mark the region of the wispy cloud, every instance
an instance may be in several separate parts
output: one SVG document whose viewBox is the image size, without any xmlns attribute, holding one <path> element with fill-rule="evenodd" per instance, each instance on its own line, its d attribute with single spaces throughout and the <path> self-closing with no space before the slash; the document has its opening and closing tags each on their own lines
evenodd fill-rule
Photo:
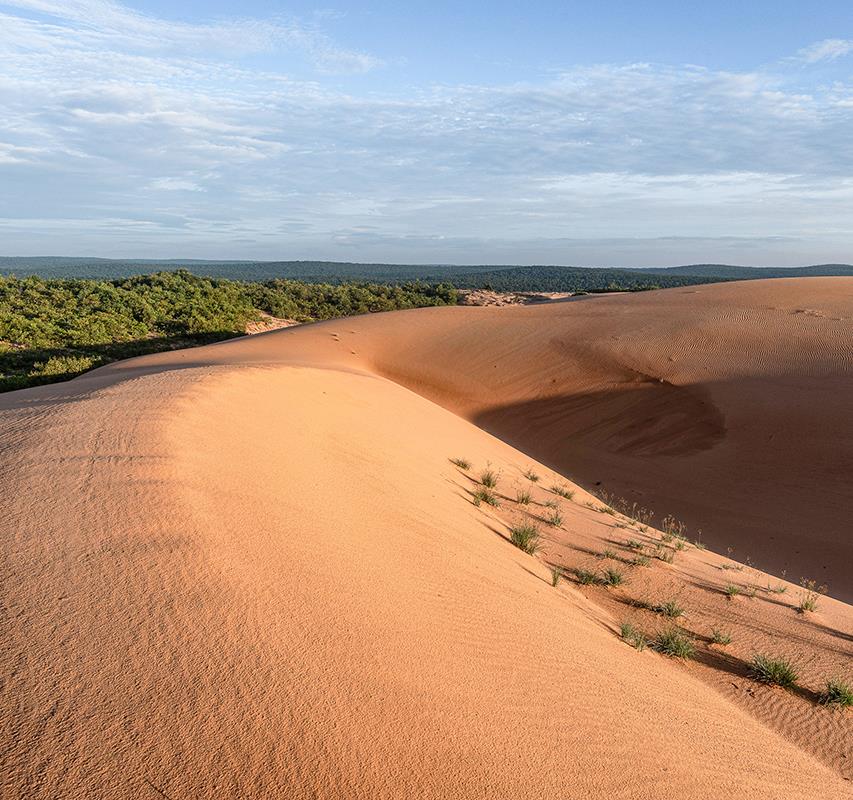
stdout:
<svg viewBox="0 0 853 800">
<path fill-rule="evenodd" d="M 834 60 L 847 55 L 853 52 L 853 40 L 847 39 L 827 39 L 822 41 L 815 43 L 799 51 L 798 55 L 801 60 L 807 63 L 816 63 L 821 61 Z"/>
<path fill-rule="evenodd" d="M 393 260 L 648 261 L 695 258 L 723 257 L 753 242 L 760 253 L 801 254 L 792 241 L 832 259 L 850 247 L 849 210 L 853 204 L 853 154 L 848 141 L 853 117 L 853 87 L 843 81 L 821 84 L 804 81 L 802 62 L 744 72 L 648 64 L 604 65 L 563 70 L 538 83 L 426 86 L 404 93 L 345 93 L 324 73 L 334 69 L 362 71 L 378 65 L 379 59 L 339 46 L 318 28 L 280 20 L 223 20 L 200 25 L 148 17 L 108 0 L 0 0 L 0 142 L 0 224 L 6 251 L 94 252 L 117 255 L 193 255 L 213 257 L 337 257 Z M 309 81 L 252 65 L 244 56 L 290 48 L 315 66 Z"/>
</svg>

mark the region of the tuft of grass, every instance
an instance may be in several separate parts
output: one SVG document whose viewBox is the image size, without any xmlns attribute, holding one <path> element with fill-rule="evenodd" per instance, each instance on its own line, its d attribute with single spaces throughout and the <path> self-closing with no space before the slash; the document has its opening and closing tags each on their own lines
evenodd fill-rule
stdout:
<svg viewBox="0 0 853 800">
<path fill-rule="evenodd" d="M 800 600 L 797 610 L 801 613 L 812 612 L 817 611 L 818 605 L 818 599 L 821 594 L 825 593 L 827 586 L 823 585 L 818 586 L 816 580 L 810 579 L 802 578 L 800 582 L 801 590 L 799 594 Z"/>
<path fill-rule="evenodd" d="M 638 555 L 631 560 L 630 564 L 634 566 L 647 567 L 650 565 L 650 560 L 648 556 L 642 555 Z"/>
<path fill-rule="evenodd" d="M 496 495 L 486 488 L 480 488 L 474 493 L 473 500 L 475 506 L 480 506 L 483 502 L 493 507 L 499 507 L 499 501 Z"/>
<path fill-rule="evenodd" d="M 523 476 L 532 482 L 537 483 L 540 479 L 538 475 L 531 469 L 527 469 L 523 474 Z"/>
<path fill-rule="evenodd" d="M 647 645 L 646 637 L 630 622 L 623 622 L 620 626 L 620 635 L 623 640 L 639 651 L 645 650 Z"/>
<path fill-rule="evenodd" d="M 776 685 L 786 688 L 795 687 L 798 677 L 796 668 L 789 660 L 782 657 L 773 658 L 765 655 L 756 654 L 750 663 L 750 676 L 759 682 L 771 685 Z"/>
<path fill-rule="evenodd" d="M 591 570 L 580 568 L 574 570 L 578 582 L 583 585 L 594 585 L 598 584 L 602 581 L 595 572 Z"/>
<path fill-rule="evenodd" d="M 518 504 L 525 505 L 529 505 L 531 501 L 532 497 L 530 492 L 526 490 L 518 490 L 516 498 Z"/>
<path fill-rule="evenodd" d="M 602 506 L 596 509 L 601 513 L 603 513 L 612 516 L 616 516 L 616 510 L 611 507 L 607 506 Z"/>
<path fill-rule="evenodd" d="M 563 522 L 563 517 L 559 510 L 554 510 L 551 514 L 545 517 L 545 521 L 551 526 L 556 527 L 560 527 Z"/>
<path fill-rule="evenodd" d="M 556 588 L 563 576 L 563 568 L 559 566 L 555 566 L 551 568 L 551 585 Z"/>
<path fill-rule="evenodd" d="M 574 496 L 574 491 L 569 489 L 563 485 L 559 485 L 555 484 L 550 489 L 551 492 L 568 500 L 572 500 Z"/>
<path fill-rule="evenodd" d="M 853 688 L 847 683 L 838 679 L 830 679 L 825 682 L 825 686 L 823 690 L 819 695 L 818 702 L 823 705 L 832 706 L 835 708 L 850 708 L 853 704 Z"/>
<path fill-rule="evenodd" d="M 496 488 L 499 476 L 495 471 L 490 468 L 488 468 L 481 473 L 479 482 L 485 487 L 489 489 L 493 489 Z"/>
<path fill-rule="evenodd" d="M 642 550 L 643 545 L 640 541 L 633 539 L 629 539 L 631 540 L 626 541 L 624 545 L 626 548 L 634 550 Z"/>
<path fill-rule="evenodd" d="M 543 504 L 545 508 L 554 509 L 558 509 L 558 504 L 556 500 L 550 499 Z"/>
<path fill-rule="evenodd" d="M 600 553 L 599 557 L 603 559 L 608 559 L 617 560 L 618 558 L 617 553 L 610 549 L 606 549 Z"/>
<path fill-rule="evenodd" d="M 772 588 L 768 583 L 766 590 L 770 593 L 779 594 L 783 594 L 787 592 L 788 587 L 782 584 L 778 584 Z"/>
<path fill-rule="evenodd" d="M 727 632 L 725 632 L 717 628 L 713 628 L 711 636 L 711 642 L 720 645 L 727 645 L 731 643 L 732 639 L 731 635 Z"/>
<path fill-rule="evenodd" d="M 675 555 L 674 551 L 667 547 L 659 544 L 652 553 L 652 557 L 669 564 L 673 563 Z"/>
<path fill-rule="evenodd" d="M 612 567 L 610 567 L 603 570 L 601 581 L 605 586 L 620 586 L 624 581 L 624 575 L 620 569 Z"/>
<path fill-rule="evenodd" d="M 693 541 L 693 545 L 699 550 L 703 551 L 707 549 L 706 545 L 700 540 L 702 539 L 694 539 Z"/>
<path fill-rule="evenodd" d="M 653 646 L 657 651 L 672 657 L 688 659 L 694 657 L 695 653 L 695 646 L 689 637 L 674 626 L 658 634 L 652 643 Z"/>
<path fill-rule="evenodd" d="M 526 524 L 521 524 L 515 526 L 510 529 L 510 541 L 517 547 L 528 554 L 533 555 L 539 551 L 542 545 L 540 533 L 534 525 Z"/>
<path fill-rule="evenodd" d="M 661 614 L 671 619 L 676 619 L 684 615 L 684 610 L 675 599 L 651 605 L 651 609 L 657 613 Z"/>
<path fill-rule="evenodd" d="M 724 592 L 728 599 L 733 599 L 741 593 L 741 591 L 739 587 L 733 584 L 727 584 L 724 588 Z"/>
<path fill-rule="evenodd" d="M 453 458 L 449 460 L 459 468 L 468 471 L 471 467 L 471 463 L 467 460 L 463 458 Z"/>
</svg>

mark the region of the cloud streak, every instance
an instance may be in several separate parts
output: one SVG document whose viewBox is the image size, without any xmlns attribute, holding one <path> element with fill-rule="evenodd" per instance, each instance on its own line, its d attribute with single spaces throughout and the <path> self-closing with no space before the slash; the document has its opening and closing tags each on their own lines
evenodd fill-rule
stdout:
<svg viewBox="0 0 853 800">
<path fill-rule="evenodd" d="M 628 263 L 703 260 L 742 253 L 778 263 L 841 258 L 850 251 L 849 213 L 853 203 L 853 152 L 848 137 L 853 119 L 853 87 L 839 80 L 825 85 L 803 79 L 802 67 L 789 62 L 745 73 L 653 64 L 601 65 L 562 70 L 535 84 L 425 86 L 402 93 L 341 91 L 327 73 L 334 69 L 362 72 L 380 66 L 380 58 L 340 47 L 321 31 L 280 20 L 227 20 L 201 24 L 177 23 L 145 16 L 107 0 L 18 0 L 0 4 L 0 175 L 6 190 L 0 197 L 0 227 L 7 252 L 90 252 L 104 255 L 486 261 Z M 281 49 L 298 52 L 316 71 L 310 80 L 246 65 L 244 55 Z M 841 47 L 824 42 L 802 51 L 800 64 L 841 57 Z"/>
</svg>

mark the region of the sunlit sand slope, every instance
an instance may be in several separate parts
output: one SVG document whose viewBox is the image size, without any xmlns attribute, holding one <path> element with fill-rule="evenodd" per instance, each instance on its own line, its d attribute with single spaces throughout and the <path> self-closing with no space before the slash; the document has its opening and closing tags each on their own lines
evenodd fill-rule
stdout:
<svg viewBox="0 0 853 800">
<path fill-rule="evenodd" d="M 62 384 L 0 397 L 2 520 L 2 795 L 31 798 L 397 798 L 401 797 L 842 798 L 851 784 L 671 660 L 627 648 L 614 634 L 613 618 L 567 583 L 554 591 L 543 563 L 510 546 L 498 516 L 471 504 L 471 483 L 447 459 L 462 454 L 507 473 L 532 464 L 549 483 L 558 476 L 451 412 L 383 376 L 390 375 L 557 461 L 575 410 L 555 429 L 553 457 L 541 431 L 516 410 L 583 385 L 594 396 L 622 369 L 665 380 L 680 396 L 672 405 L 708 413 L 700 433 L 685 420 L 665 423 L 684 451 L 662 454 L 652 435 L 624 433 L 602 458 L 601 469 L 623 457 L 651 464 L 640 485 L 679 472 L 665 458 L 710 472 L 755 441 L 783 411 L 770 391 L 763 413 L 751 409 L 752 385 L 780 386 L 783 345 L 767 346 L 745 386 L 735 390 L 747 358 L 733 333 L 726 375 L 686 389 L 702 377 L 703 353 L 722 347 L 708 334 L 703 348 L 671 322 L 696 295 L 672 293 L 657 296 L 607 298 L 532 309 L 441 309 L 346 320 L 132 361 Z M 777 430 L 768 447 L 804 458 L 823 452 L 816 469 L 827 481 L 845 434 L 840 407 L 828 398 L 816 425 L 808 381 L 850 386 L 841 335 L 825 344 L 811 328 L 834 320 L 777 309 L 754 312 L 789 319 L 812 356 L 790 357 L 803 374 L 787 378 L 804 431 Z M 733 480 L 719 475 L 720 485 L 692 490 L 696 512 L 725 506 Z M 814 538 L 810 547 L 846 547 L 837 528 L 790 532 Z M 707 301 L 727 326 L 745 331 L 744 312 Z M 851 508 L 837 479 L 819 496 L 836 509 Z M 612 441 L 601 429 L 577 446 L 581 456 Z M 644 323 L 651 331 L 635 352 L 627 334 Z M 851 292 L 851 283 L 822 281 L 828 297 Z M 756 475 L 757 498 L 784 469 Z M 736 286 L 700 292 L 735 303 Z M 642 377 L 636 395 L 657 393 Z M 607 339 L 605 319 L 620 327 Z M 571 378 L 583 363 L 591 373 Z"/>
</svg>

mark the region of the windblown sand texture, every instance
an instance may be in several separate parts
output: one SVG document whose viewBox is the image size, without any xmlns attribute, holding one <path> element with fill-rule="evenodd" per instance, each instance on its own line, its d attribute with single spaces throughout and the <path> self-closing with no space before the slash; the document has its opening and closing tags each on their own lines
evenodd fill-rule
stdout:
<svg viewBox="0 0 853 800">
<path fill-rule="evenodd" d="M 850 516 L 853 511 L 853 280 L 828 278 L 740 283 L 505 308 L 438 308 L 338 320 L 123 362 L 64 384 L 0 395 L 0 486 L 2 490 L 2 796 L 13 798 L 731 798 L 832 800 L 851 796 L 851 714 L 817 707 L 814 697 L 825 677 L 851 675 L 853 632 Z M 710 551 L 688 548 L 671 563 L 629 568 L 626 538 L 657 539 L 656 531 L 641 532 L 563 476 L 591 489 L 596 483 L 701 528 Z M 689 611 L 681 624 L 699 638 L 718 625 L 733 631 L 733 644 L 724 650 L 697 638 L 700 657 L 688 664 L 628 647 L 617 635 L 626 617 L 651 630 L 661 622 L 633 601 L 675 595 Z M 796 658 L 804 689 L 793 693 L 759 686 L 746 677 L 745 664 L 759 650 Z M 579 586 L 569 578 L 552 589 L 549 566 L 601 565 L 600 551 L 611 548 L 629 580 L 617 589 Z M 530 518 L 542 527 L 546 547 L 535 558 L 507 542 L 508 525 Z M 800 573 L 827 581 L 836 599 L 822 598 L 816 614 L 795 613 Z M 497 509 L 472 504 L 478 474 L 488 464 L 500 474 Z M 784 583 L 788 591 L 729 601 L 722 588 L 733 580 L 744 586 Z M 564 522 L 556 529 L 541 522 L 557 482 L 575 489 L 573 500 L 558 498 Z M 787 568 L 790 584 L 723 558 L 727 546 L 775 575 Z M 527 487 L 534 499 L 528 508 L 515 503 L 516 490 Z M 472 460 L 469 472 L 449 463 L 456 456 Z"/>
</svg>

